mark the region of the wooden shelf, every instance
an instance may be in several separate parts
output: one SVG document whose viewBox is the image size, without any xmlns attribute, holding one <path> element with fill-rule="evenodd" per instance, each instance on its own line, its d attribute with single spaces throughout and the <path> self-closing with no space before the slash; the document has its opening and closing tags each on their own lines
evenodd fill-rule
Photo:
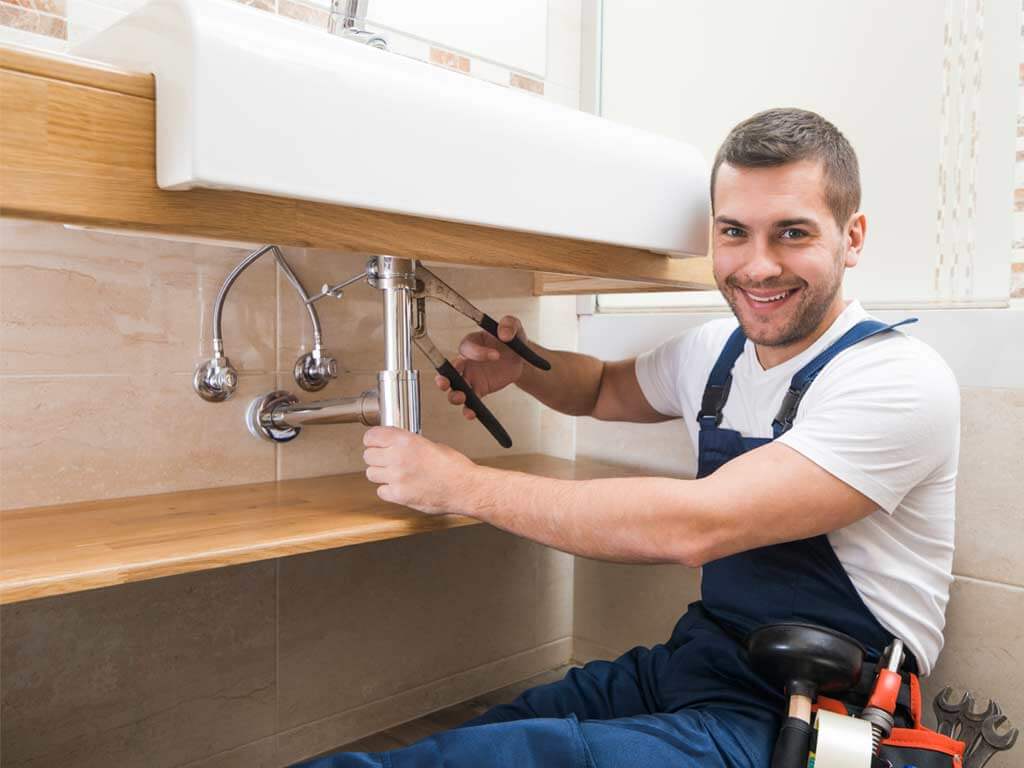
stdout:
<svg viewBox="0 0 1024 768">
<path fill-rule="evenodd" d="M 0 604 L 329 549 L 475 524 L 475 520 L 457 516 L 429 516 L 378 500 L 375 486 L 360 473 L 14 510 L 0 512 Z M 616 466 L 590 460 L 572 461 L 534 454 L 501 457 L 480 462 L 490 466 L 563 479 L 587 479 L 636 474 Z"/>
<path fill-rule="evenodd" d="M 533 276 L 533 292 L 534 296 L 553 295 L 611 294 L 647 292 L 671 292 L 681 290 L 678 286 L 603 278 L 535 272 Z M 703 260 L 691 260 L 691 266 L 696 270 L 704 268 Z M 701 290 L 711 290 L 715 286 L 707 285 Z"/>
<path fill-rule="evenodd" d="M 649 282 L 681 288 L 707 288 L 713 282 L 708 258 L 674 259 L 645 250 L 241 192 L 213 190 L 163 191 L 155 185 L 155 102 L 153 77 L 0 46 L 0 215 L 127 230 L 358 252 L 383 253 L 409 258 Z"/>
</svg>

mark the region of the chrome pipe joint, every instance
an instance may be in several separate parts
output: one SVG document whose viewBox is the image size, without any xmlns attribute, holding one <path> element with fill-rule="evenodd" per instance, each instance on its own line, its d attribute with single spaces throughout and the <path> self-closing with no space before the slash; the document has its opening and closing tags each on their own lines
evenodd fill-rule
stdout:
<svg viewBox="0 0 1024 768">
<path fill-rule="evenodd" d="M 213 348 L 213 356 L 208 360 L 198 365 L 194 373 L 193 388 L 204 400 L 211 402 L 221 402 L 230 398 L 236 390 L 238 381 L 237 373 L 230 361 L 223 353 L 223 344 L 221 340 L 215 338 Z"/>
<path fill-rule="evenodd" d="M 299 357 L 293 368 L 293 376 L 299 387 L 306 391 L 313 392 L 323 389 L 332 379 L 337 378 L 338 368 L 336 359 L 324 353 L 318 345 L 314 350 Z"/>
</svg>

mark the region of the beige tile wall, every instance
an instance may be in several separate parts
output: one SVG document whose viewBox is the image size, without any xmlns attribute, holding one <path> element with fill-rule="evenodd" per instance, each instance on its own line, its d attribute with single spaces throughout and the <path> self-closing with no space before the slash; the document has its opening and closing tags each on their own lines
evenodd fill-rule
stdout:
<svg viewBox="0 0 1024 768">
<path fill-rule="evenodd" d="M 57 225 L 0 219 L 0 385 L 8 405 L 0 415 L 0 466 L 4 471 L 0 505 L 10 508 L 362 470 L 360 425 L 314 427 L 290 444 L 275 446 L 252 439 L 242 426 L 245 407 L 254 396 L 278 387 L 298 392 L 291 373 L 296 357 L 312 348 L 311 324 L 290 284 L 267 256 L 243 274 L 230 292 L 222 321 L 226 352 L 241 373 L 238 395 L 226 403 L 208 404 L 191 391 L 192 368 L 210 355 L 211 305 L 224 277 L 247 252 L 242 249 L 74 230 Z M 345 396 L 373 387 L 383 360 L 379 294 L 367 285 L 355 285 L 342 298 L 319 302 L 325 346 L 338 357 L 343 374 L 317 397 Z M 510 313 L 520 316 L 530 334 L 537 335 L 541 299 L 532 298 L 530 273 L 438 267 L 439 275 L 495 316 Z M 465 421 L 434 386 L 431 367 L 416 353 L 422 378 L 424 434 L 459 447 L 473 457 L 503 452 L 480 425 Z M 489 405 L 513 436 L 513 452 L 541 451 L 540 406 L 515 389 L 489 399 Z M 286 252 L 309 292 L 362 271 L 366 256 L 295 250 Z M 444 306 L 429 302 L 427 327 L 438 346 L 453 356 L 463 335 L 476 327 Z M 575 325 L 574 315 L 564 313 L 552 323 Z"/>
<path fill-rule="evenodd" d="M 277 691 L 275 668 L 276 565 L 270 561 L 1 607 L 0 662 L 3 666 L 0 753 L 4 766 L 43 768 L 51 766 L 175 766 L 248 743 L 275 731 Z"/>
<path fill-rule="evenodd" d="M 571 558 L 487 529 L 471 529 L 186 576 L 6 606 L 0 612 L 1 766 L 49 766 L 60 760 L 78 766 L 281 765 L 566 662 L 571 653 Z M 7 508 L 362 470 L 361 425 L 310 428 L 295 442 L 276 447 L 250 438 L 242 422 L 248 400 L 275 387 L 297 390 L 290 373 L 296 357 L 311 348 L 311 325 L 291 287 L 269 259 L 252 267 L 236 282 L 225 308 L 223 327 L 227 352 L 241 372 L 239 392 L 229 403 L 207 404 L 191 391 L 192 368 L 210 354 L 210 311 L 221 282 L 246 249 L 134 237 L 7 219 L 0 220 L 0 391 L 7 405 L 0 416 L 0 503 Z M 361 284 L 320 303 L 325 344 L 339 359 L 343 375 L 315 397 L 343 396 L 373 387 L 382 359 L 379 294 Z M 575 307 L 561 299 L 534 299 L 529 273 L 435 267 L 439 275 L 493 315 L 517 314 L 533 336 L 575 343 Z M 540 406 L 513 389 L 488 400 L 513 437 L 515 451 L 570 452 L 570 420 L 548 415 L 542 429 Z M 485 430 L 463 419 L 434 387 L 428 363 L 417 356 L 423 379 L 424 433 L 478 457 L 503 452 Z M 286 255 L 310 291 L 363 270 L 367 256 L 289 249 Z M 452 356 L 472 322 L 431 302 L 427 325 L 438 346 Z M 550 331 L 539 334 L 542 311 Z"/>
</svg>

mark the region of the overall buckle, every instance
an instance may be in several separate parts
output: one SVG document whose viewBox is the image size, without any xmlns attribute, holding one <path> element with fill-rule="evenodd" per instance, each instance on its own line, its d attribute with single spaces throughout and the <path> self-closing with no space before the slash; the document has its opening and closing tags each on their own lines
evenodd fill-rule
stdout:
<svg viewBox="0 0 1024 768">
<path fill-rule="evenodd" d="M 706 424 L 705 419 L 713 419 L 713 425 L 716 427 L 720 425 L 722 420 L 722 411 L 728 398 L 731 387 L 732 378 L 731 376 L 721 385 L 709 384 L 705 389 L 700 410 L 696 419 L 703 428 Z"/>
</svg>

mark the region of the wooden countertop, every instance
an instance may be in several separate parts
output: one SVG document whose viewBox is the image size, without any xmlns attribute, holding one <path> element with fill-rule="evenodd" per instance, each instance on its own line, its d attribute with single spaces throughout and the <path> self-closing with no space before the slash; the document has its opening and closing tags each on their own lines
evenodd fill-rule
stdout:
<svg viewBox="0 0 1024 768">
<path fill-rule="evenodd" d="M 246 485 L 4 511 L 0 512 L 0 603 L 8 603 L 208 569 L 476 524 L 476 520 L 455 516 L 429 516 L 378 500 L 375 487 L 360 473 Z M 589 479 L 637 474 L 620 467 L 590 460 L 571 461 L 535 454 L 506 456 L 480 462 L 491 466 L 564 479 Z"/>
<path fill-rule="evenodd" d="M 81 60 L 43 55 L 7 45 L 0 50 L 0 215 L 123 230 L 368 253 L 381 253 L 407 258 L 654 283 L 684 289 L 714 288 L 709 257 L 675 259 L 640 249 L 243 192 L 208 189 L 165 191 L 156 186 L 154 81 L 151 74 L 124 72 Z"/>
</svg>

